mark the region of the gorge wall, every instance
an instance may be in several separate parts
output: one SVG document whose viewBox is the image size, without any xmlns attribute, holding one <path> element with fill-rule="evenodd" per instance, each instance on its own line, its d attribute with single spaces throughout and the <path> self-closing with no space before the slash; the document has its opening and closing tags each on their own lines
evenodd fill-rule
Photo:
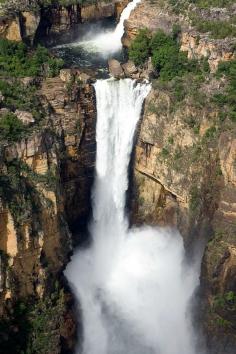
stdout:
<svg viewBox="0 0 236 354">
<path fill-rule="evenodd" d="M 189 21 L 189 12 L 176 14 L 171 6 L 165 5 L 160 1 L 143 1 L 132 13 L 125 25 L 126 32 L 123 38 L 124 45 L 128 47 L 140 28 L 146 28 L 152 32 L 160 29 L 167 33 L 171 33 L 174 24 L 180 26 L 179 40 L 183 51 L 187 51 L 189 58 L 207 59 L 210 70 L 206 80 L 202 83 L 194 75 L 187 80 L 181 79 L 169 84 L 161 83 L 158 79 L 152 78 L 152 90 L 145 102 L 143 117 L 139 128 L 137 144 L 135 149 L 131 221 L 136 224 L 171 225 L 180 229 L 191 258 L 193 248 L 200 258 L 201 250 L 205 249 L 202 263 L 200 295 L 202 306 L 196 310 L 196 321 L 202 322 L 207 338 L 207 343 L 210 353 L 232 353 L 236 347 L 235 316 L 235 305 L 228 298 L 235 296 L 236 284 L 235 280 L 236 262 L 235 256 L 236 244 L 235 239 L 236 223 L 235 159 L 236 155 L 235 142 L 235 122 L 229 119 L 223 119 L 218 107 L 213 103 L 212 96 L 224 90 L 225 83 L 224 78 L 218 80 L 213 74 L 217 69 L 219 62 L 234 59 L 235 38 L 230 37 L 215 39 L 209 34 L 199 32 Z M 148 63 L 143 69 L 132 73 L 133 77 L 139 77 L 151 71 Z M 219 16 L 226 17 L 229 10 L 224 9 Z M 208 16 L 213 16 L 212 12 L 207 11 Z"/>
<path fill-rule="evenodd" d="M 0 220 L 0 248 L 1 262 L 0 269 L 1 273 L 0 282 L 0 315 L 10 321 L 15 307 L 19 301 L 40 304 L 37 306 L 44 306 L 45 315 L 50 316 L 47 312 L 52 311 L 50 320 L 45 322 L 40 330 L 48 341 L 47 348 L 40 341 L 39 352 L 58 353 L 62 350 L 72 350 L 76 336 L 75 312 L 70 309 L 73 303 L 70 293 L 62 287 L 63 281 L 62 272 L 69 259 L 73 244 L 77 242 L 75 237 L 72 243 L 71 231 L 79 226 L 83 227 L 90 213 L 90 193 L 93 180 L 93 173 L 95 157 L 95 128 L 96 116 L 94 100 L 94 90 L 88 75 L 76 71 L 62 70 L 59 77 L 45 79 L 39 86 L 37 93 L 45 111 L 45 116 L 40 127 L 29 136 L 16 143 L 6 146 L 1 146 L 1 187 L 4 188 L 1 201 Z M 14 350 L 14 332 L 21 331 L 21 322 L 15 324 L 5 329 L 5 341 L 2 337 L 0 353 L 11 349 L 11 339 Z M 24 337 L 25 327 L 20 335 Z"/>
<path fill-rule="evenodd" d="M 55 2 L 55 4 L 49 5 L 47 3 L 34 1 L 33 2 L 23 1 L 10 2 L 0 5 L 0 37 L 16 41 L 24 41 L 29 44 L 33 44 L 35 39 L 39 39 L 43 36 L 62 34 L 79 24 L 90 21 L 94 21 L 112 17 L 118 19 L 122 11 L 129 1 L 129 0 L 113 0 L 109 1 L 95 1 L 82 4 L 78 1 L 78 4 L 68 2 L 68 6 Z"/>
</svg>

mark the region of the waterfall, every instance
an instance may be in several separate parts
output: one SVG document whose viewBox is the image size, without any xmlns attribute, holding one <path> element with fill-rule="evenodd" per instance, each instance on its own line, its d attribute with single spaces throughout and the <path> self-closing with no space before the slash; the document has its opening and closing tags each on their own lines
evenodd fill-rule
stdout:
<svg viewBox="0 0 236 354">
<path fill-rule="evenodd" d="M 143 102 L 150 89 L 150 85 L 145 83 L 140 84 L 129 79 L 119 80 L 110 79 L 96 81 L 95 86 L 97 105 L 97 117 L 96 138 L 97 142 L 96 175 L 93 196 L 93 218 L 90 227 L 93 242 L 88 248 L 77 250 L 65 272 L 81 305 L 83 328 L 83 354 L 195 354 L 193 331 L 188 309 L 190 299 L 198 282 L 198 271 L 193 267 L 184 265 L 184 249 L 182 239 L 177 231 L 166 228 L 145 227 L 129 229 L 125 213 L 125 202 L 128 185 L 128 168 L 136 126 L 140 116 Z"/>
<path fill-rule="evenodd" d="M 133 0 L 128 4 L 121 14 L 119 22 L 114 30 L 110 30 L 105 32 L 103 31 L 95 34 L 93 30 L 89 31 L 89 32 L 84 40 L 78 40 L 72 43 L 59 45 L 54 48 L 76 47 L 80 46 L 89 52 L 94 52 L 106 58 L 106 57 L 119 51 L 122 49 L 122 45 L 121 40 L 124 33 L 124 23 L 129 17 L 131 12 L 137 5 L 142 0 Z"/>
</svg>

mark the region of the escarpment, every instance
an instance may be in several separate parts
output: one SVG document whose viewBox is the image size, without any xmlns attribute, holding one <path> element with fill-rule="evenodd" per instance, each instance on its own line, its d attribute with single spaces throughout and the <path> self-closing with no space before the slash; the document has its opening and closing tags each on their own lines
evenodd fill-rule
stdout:
<svg viewBox="0 0 236 354">
<path fill-rule="evenodd" d="M 35 40 L 39 40 L 43 36 L 63 34 L 77 25 L 85 22 L 101 20 L 107 18 L 116 18 L 118 19 L 122 11 L 129 1 L 129 0 L 112 0 L 108 1 L 96 1 L 92 2 L 86 1 L 81 4 L 80 0 L 78 3 L 69 1 L 68 4 L 64 4 L 59 1 L 50 5 L 43 1 L 35 1 L 31 2 L 25 1 L 17 1 L 3 2 L 0 5 L 0 38 L 4 38 L 15 41 L 24 41 L 29 44 L 33 44 Z"/>
<path fill-rule="evenodd" d="M 0 246 L 1 264 L 0 305 L 3 329 L 5 322 L 6 328 L 1 335 L 1 350 L 9 350 L 15 341 L 19 341 L 17 348 L 23 349 L 17 335 L 20 330 L 22 337 L 27 337 L 27 328 L 21 328 L 24 316 L 36 321 L 43 306 L 42 333 L 42 338 L 49 342 L 48 347 L 43 347 L 43 341 L 37 344 L 33 339 L 28 340 L 34 349 L 37 345 L 47 353 L 58 353 L 62 350 L 72 350 L 76 336 L 75 312 L 70 309 L 73 304 L 70 293 L 63 286 L 62 271 L 67 263 L 72 249 L 72 241 L 71 230 L 84 224 L 90 213 L 90 195 L 95 157 L 95 129 L 96 115 L 94 101 L 94 91 L 88 74 L 62 69 L 59 77 L 44 79 L 37 91 L 44 113 L 40 127 L 33 129 L 32 133 L 18 142 L 1 146 L 1 175 Z M 22 306 L 22 319 L 17 320 L 17 306 Z M 23 307 L 25 302 L 31 304 L 27 308 Z M 15 323 L 15 327 L 11 327 L 8 323 Z"/>
<path fill-rule="evenodd" d="M 182 50 L 188 52 L 188 58 L 207 58 L 212 72 L 216 71 L 219 62 L 223 60 L 230 60 L 234 58 L 234 48 L 235 38 L 229 35 L 217 32 L 215 37 L 209 33 L 211 28 L 207 31 L 203 26 L 208 20 L 215 21 L 222 28 L 227 25 L 224 23 L 236 13 L 235 5 L 228 9 L 208 10 L 200 10 L 187 2 L 184 6 L 181 1 L 177 1 L 175 7 L 168 1 L 164 2 L 157 0 L 151 1 L 147 0 L 141 2 L 131 14 L 130 18 L 125 22 L 125 34 L 123 38 L 123 42 L 124 46 L 129 47 L 132 40 L 137 35 L 139 28 L 146 28 L 152 32 L 156 31 L 156 29 L 161 29 L 167 33 L 171 33 L 173 26 L 181 26 L 180 41 Z"/>
<path fill-rule="evenodd" d="M 133 208 L 131 214 L 132 222 L 139 225 L 145 223 L 176 227 L 180 230 L 190 255 L 193 248 L 204 250 L 201 272 L 200 300 L 201 304 L 196 311 L 196 318 L 202 326 L 206 337 L 208 353 L 233 353 L 236 347 L 235 316 L 235 244 L 236 220 L 235 207 L 236 203 L 235 180 L 235 137 L 236 131 L 234 115 L 226 113 L 224 103 L 219 104 L 220 97 L 229 91 L 227 77 L 219 74 L 222 66 L 235 67 L 235 33 L 226 35 L 211 28 L 212 32 L 203 30 L 208 16 L 216 25 L 226 26 L 235 10 L 234 6 L 223 9 L 201 9 L 192 7 L 178 9 L 179 1 L 175 6 L 164 4 L 160 1 L 142 1 L 131 14 L 125 25 L 124 45 L 129 48 L 132 41 L 138 34 L 140 29 L 145 28 L 151 33 L 161 30 L 168 34 L 177 29 L 181 51 L 187 52 L 188 59 L 206 60 L 209 67 L 207 71 L 180 77 L 166 82 L 152 76 L 150 61 L 145 63 L 142 68 L 132 69 L 132 62 L 125 69 L 131 67 L 130 76 L 138 78 L 149 76 L 152 81 L 152 90 L 145 102 L 143 117 L 139 128 L 133 167 L 134 171 L 132 193 Z M 234 110 L 235 102 L 231 101 L 230 108 Z M 199 25 L 193 16 L 198 17 Z"/>
</svg>

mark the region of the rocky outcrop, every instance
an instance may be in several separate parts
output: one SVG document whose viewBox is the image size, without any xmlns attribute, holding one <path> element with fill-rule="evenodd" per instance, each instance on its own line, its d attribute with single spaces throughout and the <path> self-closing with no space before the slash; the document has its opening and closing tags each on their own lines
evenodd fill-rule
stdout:
<svg viewBox="0 0 236 354">
<path fill-rule="evenodd" d="M 129 1 L 130 0 L 112 0 L 108 1 L 98 1 L 93 4 L 72 4 L 67 6 L 57 5 L 39 7 L 38 4 L 31 4 L 27 3 L 19 5 L 18 12 L 15 11 L 18 5 L 16 3 L 12 4 L 12 9 L 10 5 L 9 5 L 3 16 L 0 15 L 0 38 L 6 38 L 10 40 L 21 41 L 25 41 L 29 44 L 33 44 L 34 40 L 44 36 L 66 32 L 74 26 L 84 22 L 98 20 L 111 17 L 118 19 L 122 11 Z"/>
<path fill-rule="evenodd" d="M 0 38 L 5 38 L 9 40 L 16 41 L 20 41 L 22 40 L 20 27 L 20 23 L 18 18 L 16 18 L 0 17 Z"/>
<path fill-rule="evenodd" d="M 185 98 L 184 102 L 176 104 L 170 90 L 154 87 L 146 100 L 143 117 L 138 132 L 138 138 L 135 149 L 132 195 L 133 204 L 131 219 L 134 224 L 170 225 L 178 228 L 183 235 L 186 247 L 190 255 L 196 246 L 207 244 L 204 254 L 201 275 L 201 307 L 198 313 L 200 323 L 204 328 L 209 352 L 214 354 L 225 353 L 230 354 L 236 349 L 235 319 L 236 287 L 235 279 L 236 271 L 235 255 L 236 209 L 235 168 L 235 126 L 229 123 L 227 131 L 209 134 L 219 127 L 218 113 L 207 101 L 199 105 L 197 95 Z"/>
<path fill-rule="evenodd" d="M 64 157 L 60 160 L 61 170 L 61 176 L 64 193 L 65 207 L 69 225 L 73 228 L 76 224 L 85 223 L 89 215 L 90 209 L 90 193 L 93 180 L 93 174 L 96 148 L 95 143 L 95 123 L 96 125 L 95 96 L 93 86 L 88 83 L 83 84 L 81 79 L 86 75 L 79 72 L 74 73 L 81 84 L 73 91 L 73 84 L 71 84 L 71 71 L 67 72 L 67 81 L 63 81 L 59 78 L 53 79 L 47 79 L 42 86 L 42 92 L 53 111 L 54 122 L 63 136 L 63 141 Z M 65 73 L 64 69 L 60 76 L 65 80 Z M 70 91 L 73 98 L 69 99 Z M 89 77 L 87 75 L 87 82 Z"/>
<path fill-rule="evenodd" d="M 88 75 L 77 71 L 64 70 L 59 77 L 45 79 L 37 93 L 47 114 L 39 129 L 34 130 L 31 135 L 14 144 L 1 147 L 0 170 L 0 178 L 6 185 L 1 202 L 0 217 L 0 313 L 6 315 L 6 303 L 13 305 L 19 299 L 36 299 L 39 303 L 43 301 L 55 291 L 56 284 L 59 280 L 61 287 L 61 273 L 68 261 L 72 248 L 72 242 L 76 243 L 83 237 L 79 230 L 83 230 L 90 213 L 90 196 L 93 180 L 95 156 L 95 129 L 96 117 L 94 91 Z M 62 345 L 66 348 L 71 350 L 74 344 L 76 327 L 74 320 L 74 313 L 67 310 L 65 314 L 67 319 L 63 325 L 62 319 L 58 319 L 58 325 L 51 323 L 53 336 L 54 349 L 49 349 L 45 353 L 59 353 Z M 72 240 L 71 233 L 75 228 L 78 236 Z M 60 306 L 67 306 L 67 300 L 67 295 Z"/>
<path fill-rule="evenodd" d="M 125 34 L 123 38 L 123 43 L 125 47 L 129 47 L 131 42 L 137 34 L 140 28 L 146 28 L 153 32 L 160 29 L 167 33 L 172 32 L 173 25 L 177 24 L 181 26 L 182 30 L 180 38 L 181 46 L 181 50 L 186 51 L 189 58 L 207 58 L 212 72 L 215 72 L 220 61 L 226 61 L 232 59 L 234 55 L 234 47 L 235 39 L 231 38 L 221 39 L 212 39 L 209 34 L 204 34 L 197 31 L 191 24 L 188 15 L 184 15 L 184 12 L 178 15 L 173 12 L 169 6 L 163 6 L 163 1 L 142 1 L 131 14 L 130 18 L 125 23 Z"/>
</svg>

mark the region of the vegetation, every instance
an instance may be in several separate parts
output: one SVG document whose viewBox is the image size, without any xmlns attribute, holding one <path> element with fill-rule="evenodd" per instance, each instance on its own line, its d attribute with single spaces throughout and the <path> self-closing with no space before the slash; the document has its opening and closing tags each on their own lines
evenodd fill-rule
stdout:
<svg viewBox="0 0 236 354">
<path fill-rule="evenodd" d="M 192 16 L 192 24 L 196 27 L 199 32 L 204 32 L 202 33 L 210 32 L 211 36 L 212 37 L 218 39 L 223 39 L 227 37 L 235 37 L 236 35 L 236 30 L 234 17 L 232 21 L 221 21 L 217 20 L 211 21 L 202 19 L 197 16 Z"/>
<path fill-rule="evenodd" d="M 35 213 L 38 214 L 44 203 L 47 206 L 51 205 L 51 201 L 44 197 L 36 187 L 37 184 L 42 183 L 47 188 L 51 190 L 55 188 L 56 184 L 56 180 L 54 170 L 50 169 L 47 174 L 41 175 L 32 171 L 28 165 L 21 160 L 15 159 L 6 164 L 7 169 L 0 174 L 0 198 L 7 203 L 13 217 L 14 221 L 16 227 L 20 226 L 29 216 L 32 218 Z"/>
<path fill-rule="evenodd" d="M 23 138 L 25 130 L 27 129 L 19 119 L 12 113 L 7 113 L 1 117 L 0 115 L 0 139 L 3 140 L 10 142 L 14 142 Z"/>
<path fill-rule="evenodd" d="M 194 4 L 201 8 L 210 8 L 214 7 L 221 8 L 229 7 L 229 6 L 234 4 L 235 2 L 235 0 L 190 0 L 189 2 Z"/>
<path fill-rule="evenodd" d="M 221 110 L 221 117 L 223 121 L 227 115 L 233 122 L 236 122 L 236 60 L 231 60 L 233 61 L 224 62 L 220 63 L 218 69 L 217 74 L 216 74 L 218 78 L 224 76 L 227 80 L 228 84 L 225 90 L 221 93 L 215 94 L 213 98 L 213 102 L 216 103 Z"/>
<path fill-rule="evenodd" d="M 39 300 L 36 299 L 20 300 L 16 303 L 14 307 L 9 310 L 9 312 L 5 318 L 0 320 L 0 354 L 12 353 L 31 354 L 50 354 L 55 351 L 55 346 L 57 346 L 58 340 L 57 336 L 61 325 L 63 321 L 63 316 L 65 312 L 65 305 L 64 292 L 57 287 L 56 288 L 51 296 L 47 296 Z"/>
<path fill-rule="evenodd" d="M 23 42 L 19 43 L 11 41 L 4 39 L 0 39 L 0 75 L 7 75 L 15 77 L 35 76 L 44 75 L 52 77 L 58 74 L 63 65 L 63 61 L 60 59 L 54 58 L 50 55 L 48 50 L 42 46 L 38 46 L 34 51 L 30 50 Z"/>
<path fill-rule="evenodd" d="M 166 81 L 173 79 L 174 77 L 181 76 L 187 72 L 191 72 L 196 71 L 197 66 L 197 62 L 193 60 L 188 60 L 186 53 L 180 51 L 180 46 L 177 40 L 178 34 L 178 28 L 174 28 L 174 30 L 171 36 L 166 34 L 160 30 L 151 36 L 148 31 L 144 29 L 140 31 L 135 39 L 131 45 L 129 52 L 129 58 L 134 61 L 135 65 L 143 65 L 150 55 L 151 56 L 154 67 L 161 80 Z"/>
<path fill-rule="evenodd" d="M 143 65 L 148 58 L 150 54 L 150 35 L 147 29 L 141 29 L 133 41 L 129 50 L 129 58 L 134 61 L 135 65 Z"/>
</svg>

